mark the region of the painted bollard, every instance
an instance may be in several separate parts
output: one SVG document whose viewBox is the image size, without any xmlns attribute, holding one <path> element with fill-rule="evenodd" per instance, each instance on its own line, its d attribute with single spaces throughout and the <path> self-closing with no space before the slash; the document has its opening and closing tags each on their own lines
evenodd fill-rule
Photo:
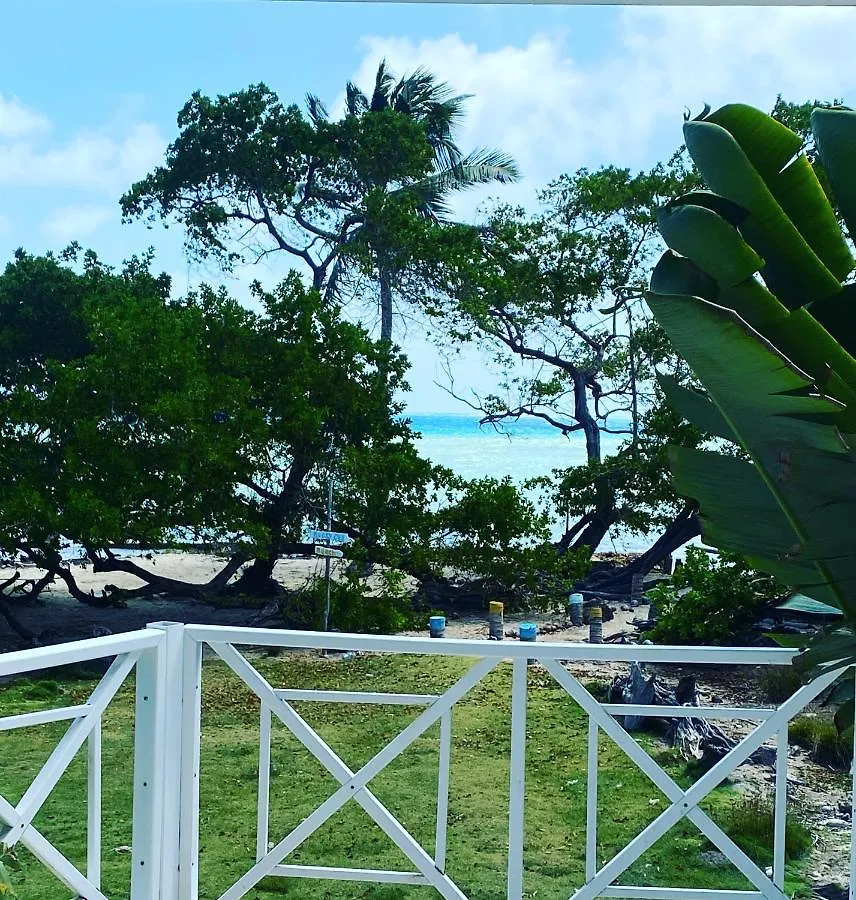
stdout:
<svg viewBox="0 0 856 900">
<path fill-rule="evenodd" d="M 583 598 L 582 594 L 576 593 L 569 594 L 569 611 L 571 622 L 573 626 L 583 626 Z"/>
<path fill-rule="evenodd" d="M 489 640 L 503 640 L 504 616 L 504 608 L 503 603 L 496 601 L 489 602 Z"/>
<path fill-rule="evenodd" d="M 601 605 L 593 605 L 589 611 L 589 628 L 590 626 L 589 642 L 599 644 L 603 642 L 602 620 L 603 612 Z"/>
<path fill-rule="evenodd" d="M 446 619 L 442 616 L 433 616 L 429 618 L 429 634 L 431 638 L 443 638 L 445 633 Z"/>
<path fill-rule="evenodd" d="M 524 642 L 535 642 L 537 637 L 537 627 L 536 623 L 524 622 L 519 625 L 519 639 Z M 535 663 L 535 658 L 529 658 L 526 662 L 530 665 Z"/>
</svg>

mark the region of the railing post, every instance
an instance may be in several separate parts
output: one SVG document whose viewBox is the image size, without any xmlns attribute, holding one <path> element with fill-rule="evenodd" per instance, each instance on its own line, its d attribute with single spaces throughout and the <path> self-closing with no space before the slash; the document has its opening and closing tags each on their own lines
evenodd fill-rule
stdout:
<svg viewBox="0 0 856 900">
<path fill-rule="evenodd" d="M 178 828 L 177 801 L 180 785 L 181 733 L 181 693 L 177 686 L 181 684 L 183 623 L 162 622 L 150 624 L 148 628 L 160 631 L 164 634 L 157 646 L 142 653 L 136 667 L 136 700 L 133 809 L 131 900 L 165 900 L 176 897 L 179 833 Z"/>
<path fill-rule="evenodd" d="M 523 893 L 525 782 L 526 711 L 528 666 L 525 656 L 513 660 L 511 730 L 509 829 L 508 872 L 507 900 L 521 900 Z"/>
<path fill-rule="evenodd" d="M 201 722 L 202 643 L 185 634 L 183 640 L 182 654 L 183 660 L 181 687 L 182 704 L 181 717 L 181 754 L 179 873 L 178 900 L 198 900 L 199 806 L 199 793 Z"/>
<path fill-rule="evenodd" d="M 856 900 L 856 728 L 854 728 L 853 745 L 853 759 L 851 767 L 852 784 L 851 793 L 851 837 L 850 860 L 849 895 L 850 900 Z M 856 679 L 856 666 L 849 673 L 849 677 Z"/>
</svg>

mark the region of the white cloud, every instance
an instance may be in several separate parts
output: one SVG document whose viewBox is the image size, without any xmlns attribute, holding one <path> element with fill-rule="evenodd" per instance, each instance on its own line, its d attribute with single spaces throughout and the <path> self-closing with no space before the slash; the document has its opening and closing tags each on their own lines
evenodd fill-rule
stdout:
<svg viewBox="0 0 856 900">
<path fill-rule="evenodd" d="M 46 220 L 42 223 L 41 230 L 50 240 L 59 245 L 66 245 L 73 240 L 82 240 L 103 225 L 112 222 L 119 224 L 119 211 L 116 206 L 96 205 L 87 206 L 69 206 L 58 209 Z"/>
<path fill-rule="evenodd" d="M 495 146 L 514 154 L 527 178 L 526 194 L 562 172 L 609 162 L 634 167 L 647 166 L 679 145 L 681 117 L 685 107 L 698 112 L 704 103 L 747 102 L 769 109 L 779 92 L 792 101 L 840 96 L 853 100 L 856 93 L 856 60 L 851 39 L 856 30 L 856 10 L 847 8 L 625 7 L 620 13 L 613 41 L 603 55 L 575 58 L 573 28 L 533 36 L 520 45 L 484 50 L 454 33 L 421 42 L 399 37 L 365 37 L 366 55 L 353 80 L 369 87 L 379 60 L 385 57 L 398 75 L 424 65 L 459 92 L 472 94 L 460 143 L 462 147 Z"/>
<path fill-rule="evenodd" d="M 0 184 L 22 187 L 53 187 L 58 186 L 95 191 L 116 196 L 128 188 L 133 181 L 142 177 L 156 164 L 162 160 L 166 142 L 156 127 L 144 122 L 129 127 L 124 134 L 118 137 L 106 132 L 82 131 L 61 146 L 45 147 L 31 140 L 0 141 Z"/>
<path fill-rule="evenodd" d="M 0 137 L 16 138 L 28 134 L 45 130 L 50 126 L 47 119 L 36 111 L 27 108 L 16 98 L 7 98 L 0 92 Z"/>
</svg>

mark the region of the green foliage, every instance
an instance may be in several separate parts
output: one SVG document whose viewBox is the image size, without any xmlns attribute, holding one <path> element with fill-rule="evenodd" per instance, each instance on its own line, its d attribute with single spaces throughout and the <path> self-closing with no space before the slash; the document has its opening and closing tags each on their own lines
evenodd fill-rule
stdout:
<svg viewBox="0 0 856 900">
<path fill-rule="evenodd" d="M 802 679 L 797 671 L 791 666 L 764 666 L 758 676 L 758 685 L 766 701 L 777 705 L 782 703 L 794 694 L 802 685 Z M 803 644 L 805 639 L 801 639 Z"/>
<path fill-rule="evenodd" d="M 640 301 L 647 270 L 663 244 L 657 232 L 657 209 L 673 191 L 697 186 L 697 178 L 677 157 L 642 174 L 610 166 L 594 171 L 584 169 L 557 179 L 540 195 L 541 207 L 535 215 L 505 205 L 495 209 L 481 233 L 480 244 L 460 256 L 449 250 L 448 301 L 438 309 L 434 322 L 439 342 L 475 343 L 491 356 L 501 378 L 495 392 L 475 399 L 485 421 L 499 425 L 527 416 L 542 419 L 567 436 L 585 438 L 586 464 L 561 470 L 535 482 L 553 515 L 579 522 L 566 543 L 594 548 L 614 526 L 642 534 L 671 521 L 682 505 L 666 477 L 662 433 L 677 443 L 698 444 L 698 432 L 665 413 L 654 375 L 656 365 L 665 366 L 681 379 L 688 373 Z M 616 451 L 604 452 L 603 437 L 611 433 L 625 436 Z"/>
<path fill-rule="evenodd" d="M 789 726 L 789 738 L 791 742 L 808 750 L 813 760 L 822 765 L 830 766 L 842 770 L 848 770 L 853 760 L 853 727 L 840 731 L 834 722 L 815 715 L 805 715 L 794 719 Z"/>
<path fill-rule="evenodd" d="M 750 567 L 745 559 L 734 553 L 726 553 L 713 557 L 701 548 L 688 546 L 685 563 L 666 585 L 661 583 L 647 593 L 658 609 L 660 617 L 649 635 L 655 642 L 671 644 L 727 644 L 737 642 L 747 634 L 771 601 L 782 594 L 782 589 L 772 578 L 762 575 Z"/>
<path fill-rule="evenodd" d="M 772 863 L 772 849 L 774 838 L 775 813 L 771 801 L 758 795 L 749 795 L 735 800 L 729 805 L 723 827 L 727 834 L 745 852 L 762 864 Z M 785 860 L 794 860 L 804 855 L 813 845 L 812 834 L 804 823 L 788 814 L 785 829 Z"/>
<path fill-rule="evenodd" d="M 461 117 L 464 99 L 422 69 L 396 83 L 382 62 L 370 102 L 353 84 L 348 84 L 346 116 L 331 122 L 322 103 L 310 94 L 305 115 L 296 105 L 284 106 L 275 93 L 262 83 L 214 100 L 196 91 L 178 115 L 179 137 L 168 147 L 166 163 L 130 189 L 121 200 L 125 219 L 177 219 L 185 229 L 187 248 L 195 256 L 215 258 L 228 267 L 240 259 L 258 260 L 270 252 L 286 252 L 311 269 L 313 286 L 332 300 L 364 299 L 368 285 L 379 287 L 383 318 L 382 338 L 391 339 L 392 291 L 420 305 L 427 293 L 422 277 L 432 269 L 430 226 L 449 215 L 448 198 L 454 192 L 480 183 L 515 181 L 518 173 L 512 159 L 494 150 L 463 155 L 454 143 L 454 131 Z"/>
<path fill-rule="evenodd" d="M 20 871 L 20 864 L 16 855 L 12 850 L 3 847 L 0 851 L 0 897 L 15 898 L 19 896 L 15 890 L 11 872 Z"/>
<path fill-rule="evenodd" d="M 815 150 L 836 207 L 807 156 L 799 154 L 804 138 L 752 107 L 735 103 L 683 126 L 688 149 L 712 193 L 686 195 L 662 211 L 661 228 L 670 248 L 653 273 L 648 304 L 705 388 L 704 394 L 666 384 L 671 401 L 686 418 L 737 447 L 739 454 L 672 450 L 672 464 L 679 491 L 699 502 L 705 540 L 725 550 L 743 552 L 753 565 L 814 598 L 840 608 L 846 624 L 817 639 L 796 661 L 801 671 L 812 674 L 835 671 L 856 661 L 856 556 L 848 536 L 854 513 L 856 406 L 856 342 L 852 310 L 854 257 L 840 222 L 853 234 L 856 227 L 856 112 L 839 108 L 817 108 L 810 114 Z M 849 678 L 836 693 L 836 724 L 842 732 L 853 723 L 853 684 Z"/>
</svg>

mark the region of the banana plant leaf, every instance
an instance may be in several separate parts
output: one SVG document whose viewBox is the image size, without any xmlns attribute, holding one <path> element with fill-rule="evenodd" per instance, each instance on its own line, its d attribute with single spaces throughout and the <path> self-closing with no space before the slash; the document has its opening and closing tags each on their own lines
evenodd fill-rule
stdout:
<svg viewBox="0 0 856 900">
<path fill-rule="evenodd" d="M 750 555 L 757 567 L 777 576 L 815 599 L 835 605 L 856 622 L 856 556 L 850 552 L 850 528 L 856 514 L 856 460 L 838 428 L 843 405 L 817 392 L 811 379 L 733 312 L 696 297 L 648 293 L 648 304 L 673 343 L 706 388 L 706 398 L 664 383 L 677 410 L 690 420 L 714 424 L 712 411 L 700 405 L 708 401 L 716 413 L 716 432 L 739 446 L 743 458 L 719 452 L 670 448 L 670 459 L 678 491 L 699 503 L 703 538 L 708 544 Z"/>
</svg>

